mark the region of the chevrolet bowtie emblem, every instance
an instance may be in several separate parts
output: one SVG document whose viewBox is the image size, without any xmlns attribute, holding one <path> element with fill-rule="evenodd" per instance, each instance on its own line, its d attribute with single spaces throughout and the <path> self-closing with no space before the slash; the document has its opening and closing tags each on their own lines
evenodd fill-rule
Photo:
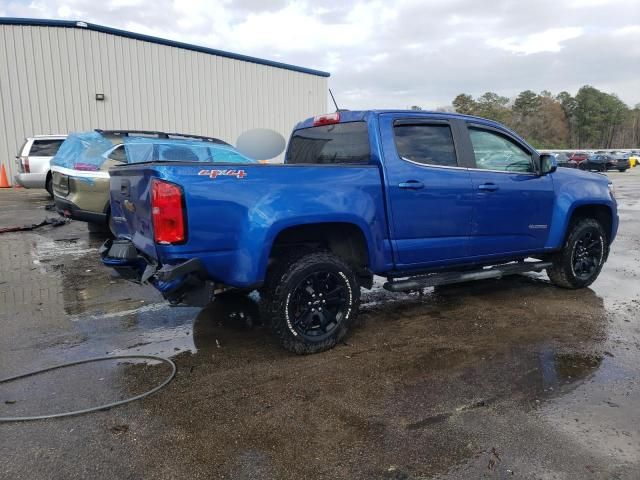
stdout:
<svg viewBox="0 0 640 480">
<path fill-rule="evenodd" d="M 126 209 L 132 213 L 134 213 L 136 209 L 134 203 L 129 200 L 124 200 L 124 205 Z"/>
</svg>

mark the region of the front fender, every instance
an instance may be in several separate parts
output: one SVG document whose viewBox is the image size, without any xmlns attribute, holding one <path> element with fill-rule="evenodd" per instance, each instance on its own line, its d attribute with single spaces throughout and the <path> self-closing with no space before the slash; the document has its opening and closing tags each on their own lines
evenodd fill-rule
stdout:
<svg viewBox="0 0 640 480">
<path fill-rule="evenodd" d="M 545 248 L 551 250 L 558 249 L 562 247 L 571 218 L 576 209 L 585 206 L 603 206 L 608 208 L 611 213 L 612 221 L 612 230 L 609 235 L 612 242 L 615 237 L 618 223 L 616 202 L 610 196 L 607 182 L 602 180 L 602 176 L 598 176 L 601 178 L 593 179 L 578 178 L 569 180 L 565 179 L 557 186 L 557 190 L 552 217 L 551 227 Z"/>
</svg>

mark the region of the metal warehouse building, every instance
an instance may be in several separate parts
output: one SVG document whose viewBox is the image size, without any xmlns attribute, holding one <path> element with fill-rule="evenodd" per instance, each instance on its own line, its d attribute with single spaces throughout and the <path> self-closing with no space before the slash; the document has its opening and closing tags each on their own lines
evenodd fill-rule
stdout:
<svg viewBox="0 0 640 480">
<path fill-rule="evenodd" d="M 271 128 L 287 138 L 296 121 L 327 111 L 328 73 L 86 23 L 72 21 L 0 18 L 0 158 L 12 179 L 17 167 L 15 156 L 25 137 L 41 134 L 65 133 L 99 128 L 108 129 L 156 130 L 214 136 L 233 144 L 242 132 L 252 128 Z"/>
</svg>

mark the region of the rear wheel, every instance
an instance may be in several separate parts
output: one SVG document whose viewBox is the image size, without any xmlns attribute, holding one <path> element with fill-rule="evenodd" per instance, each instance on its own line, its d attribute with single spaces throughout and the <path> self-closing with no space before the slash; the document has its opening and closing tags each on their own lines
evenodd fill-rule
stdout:
<svg viewBox="0 0 640 480">
<path fill-rule="evenodd" d="M 107 218 L 105 223 L 101 223 L 87 222 L 87 228 L 90 233 L 108 235 L 115 237 L 114 223 L 109 210 L 107 213 Z"/>
<path fill-rule="evenodd" d="M 346 335 L 349 327 L 357 316 L 360 297 L 360 292 L 356 277 L 351 269 L 341 258 L 327 252 L 293 254 L 279 262 L 268 275 L 262 294 L 262 309 L 263 320 L 270 323 L 273 331 L 287 350 L 299 354 L 307 354 L 321 352 L 332 348 Z"/>
<path fill-rule="evenodd" d="M 627 170 L 624 168 L 619 168 L 619 170 L 618 168 L 619 172 L 624 172 Z"/>
<path fill-rule="evenodd" d="M 89 232 L 89 233 L 93 233 L 102 234 L 107 233 L 107 226 L 101 223 L 87 222 L 87 228 Z"/>
<path fill-rule="evenodd" d="M 593 218 L 583 218 L 574 223 L 565 242 L 563 249 L 552 257 L 553 266 L 546 270 L 553 284 L 560 287 L 573 289 L 587 287 L 598 277 L 608 253 L 608 243 L 606 234 L 601 224 Z"/>
<path fill-rule="evenodd" d="M 52 179 L 52 175 L 50 174 L 48 174 L 46 180 L 45 187 L 51 198 L 55 197 L 54 196 L 53 192 Z"/>
</svg>

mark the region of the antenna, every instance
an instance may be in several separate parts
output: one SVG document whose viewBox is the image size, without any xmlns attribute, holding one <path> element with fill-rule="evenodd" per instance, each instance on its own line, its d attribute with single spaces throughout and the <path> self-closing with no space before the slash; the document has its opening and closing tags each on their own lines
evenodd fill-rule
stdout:
<svg viewBox="0 0 640 480">
<path fill-rule="evenodd" d="M 329 91 L 329 92 L 333 102 L 336 108 L 336 112 L 339 112 L 340 110 L 338 106 L 334 96 L 330 88 Z"/>
</svg>

